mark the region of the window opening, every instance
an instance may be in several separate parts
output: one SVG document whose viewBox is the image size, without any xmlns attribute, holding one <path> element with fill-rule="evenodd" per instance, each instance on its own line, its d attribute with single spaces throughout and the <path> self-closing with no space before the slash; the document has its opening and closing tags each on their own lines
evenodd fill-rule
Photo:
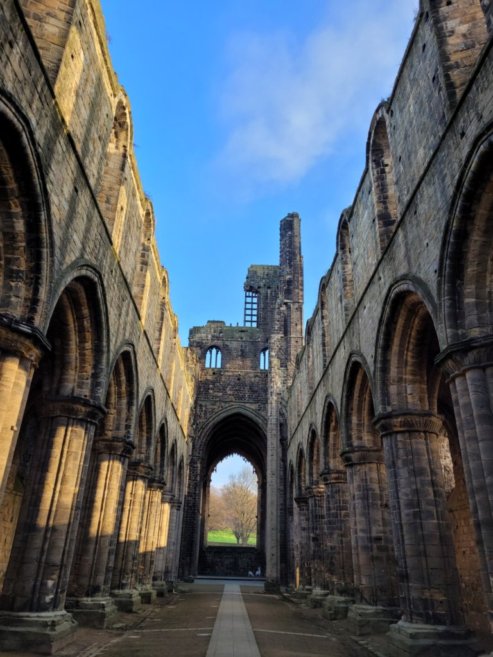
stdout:
<svg viewBox="0 0 493 657">
<path fill-rule="evenodd" d="M 268 370 L 269 368 L 269 350 L 270 349 L 266 348 L 260 352 L 260 369 L 263 370 Z"/>
<path fill-rule="evenodd" d="M 246 291 L 245 294 L 244 319 L 244 325 L 251 327 L 258 327 L 258 293 L 254 291 Z"/>
<path fill-rule="evenodd" d="M 222 359 L 222 355 L 220 349 L 216 347 L 211 347 L 206 351 L 205 366 L 207 368 L 221 368 Z"/>
</svg>

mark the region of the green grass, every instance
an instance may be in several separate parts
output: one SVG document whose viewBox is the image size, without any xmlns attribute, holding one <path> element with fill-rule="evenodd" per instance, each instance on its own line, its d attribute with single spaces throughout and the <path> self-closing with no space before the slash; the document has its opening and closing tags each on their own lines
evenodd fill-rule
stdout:
<svg viewBox="0 0 493 657">
<path fill-rule="evenodd" d="M 217 543 L 238 545 L 236 539 L 232 531 L 228 530 L 210 530 L 208 534 L 207 540 L 208 544 L 215 544 Z M 249 537 L 248 545 L 252 546 L 256 546 L 256 535 L 254 534 Z"/>
</svg>

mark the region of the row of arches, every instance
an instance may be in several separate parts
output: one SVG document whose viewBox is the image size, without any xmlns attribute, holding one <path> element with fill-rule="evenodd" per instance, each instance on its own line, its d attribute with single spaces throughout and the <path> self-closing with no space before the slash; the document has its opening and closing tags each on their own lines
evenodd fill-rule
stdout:
<svg viewBox="0 0 493 657">
<path fill-rule="evenodd" d="M 185 481 L 183 448 L 168 433 L 166 416 L 157 424 L 153 390 L 145 390 L 142 402 L 137 406 L 138 384 L 135 354 L 131 345 L 124 345 L 110 370 L 106 386 L 107 336 L 98 310 L 96 282 L 87 275 L 74 278 L 62 293 L 51 316 L 46 338 L 49 351 L 43 355 L 33 376 L 21 417 L 18 438 L 11 447 L 11 461 L 6 464 L 2 516 L 10 519 L 3 525 L 1 607 L 11 612 L 31 612 L 60 611 L 67 607 L 77 616 L 81 600 L 85 600 L 84 617 L 90 616 L 89 598 L 94 600 L 94 613 L 98 622 L 105 624 L 111 605 L 101 615 L 100 600 L 112 596 L 125 608 L 139 604 L 143 597 L 151 595 L 156 581 L 163 587 L 176 576 L 177 554 L 169 545 L 169 537 L 176 541 L 180 520 Z M 3 352 L 4 363 L 10 355 Z M 4 395 L 7 406 L 11 397 Z"/>
<path fill-rule="evenodd" d="M 296 584 L 309 584 L 346 596 L 360 603 L 394 610 L 405 622 L 447 626 L 466 625 L 477 630 L 488 630 L 492 605 L 491 574 L 490 500 L 493 493 L 487 444 L 493 432 L 493 402 L 490 383 L 493 334 L 491 220 L 493 216 L 492 136 L 490 128 L 478 138 L 457 185 L 444 233 L 437 279 L 437 302 L 424 282 L 414 274 L 398 279 L 390 288 L 383 304 L 371 367 L 355 346 L 347 360 L 341 390 L 327 390 L 323 414 L 314 420 L 308 432 L 290 445 L 288 513 L 292 518 L 289 545 L 291 581 Z"/>
<path fill-rule="evenodd" d="M 66 266 L 55 250 L 67 228 L 52 221 L 52 204 L 57 203 L 53 189 L 48 190 L 43 167 L 29 123 L 12 101 L 0 98 L 0 453 L 0 605 L 2 612 L 1 642 L 7 628 L 13 628 L 20 646 L 30 631 L 22 627 L 33 614 L 48 614 L 44 648 L 75 627 L 74 619 L 103 627 L 118 608 L 130 610 L 167 588 L 167 582 L 176 580 L 185 478 L 186 446 L 180 421 L 180 404 L 170 399 L 157 364 L 172 361 L 161 335 L 150 334 L 143 341 L 152 365 L 146 369 L 137 365 L 136 343 L 143 332 L 138 316 L 119 325 L 112 320 L 109 292 L 119 285 L 128 294 L 123 279 L 110 279 L 114 271 L 102 262 L 91 262 L 81 254 Z M 136 297 L 141 309 L 149 289 L 148 276 L 150 245 L 140 269 L 142 298 Z M 130 297 L 119 296 L 129 308 L 133 303 Z M 153 230 L 150 218 L 146 230 Z"/>
</svg>

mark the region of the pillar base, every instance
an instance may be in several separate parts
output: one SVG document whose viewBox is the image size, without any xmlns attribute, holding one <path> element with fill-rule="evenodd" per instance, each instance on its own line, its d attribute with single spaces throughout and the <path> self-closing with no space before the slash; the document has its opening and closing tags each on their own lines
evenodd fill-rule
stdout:
<svg viewBox="0 0 493 657">
<path fill-rule="evenodd" d="M 469 630 L 465 627 L 418 624 L 411 623 L 401 620 L 390 627 L 387 637 L 392 646 L 392 654 L 396 657 L 417 657 L 423 654 L 431 654 L 435 657 L 471 657 L 477 654 L 477 645 Z M 429 649 L 433 649 L 432 654 Z"/>
<path fill-rule="evenodd" d="M 106 629 L 110 623 L 114 620 L 118 612 L 114 599 L 109 597 L 87 597 L 83 598 L 68 598 L 66 601 L 66 608 L 74 617 L 80 625 L 90 627 L 102 629 Z"/>
<path fill-rule="evenodd" d="M 131 589 L 129 590 L 115 590 L 111 592 L 111 596 L 113 599 L 118 610 L 124 612 L 136 612 L 141 606 L 141 598 L 138 590 Z"/>
<path fill-rule="evenodd" d="M 157 593 L 153 588 L 147 588 L 145 589 L 139 590 L 139 592 L 141 603 L 146 604 L 150 604 L 156 599 Z"/>
<path fill-rule="evenodd" d="M 279 593 L 280 591 L 280 584 L 278 580 L 266 579 L 264 583 L 264 591 L 268 593 Z"/>
<path fill-rule="evenodd" d="M 163 581 L 158 581 L 160 582 L 154 582 L 153 584 L 153 588 L 155 592 L 157 597 L 166 597 L 168 593 L 168 588 L 167 583 Z"/>
<path fill-rule="evenodd" d="M 0 612 L 0 651 L 24 651 L 50 655 L 62 648 L 74 639 L 74 633 L 78 626 L 72 615 L 63 610 L 52 612 Z"/>
<path fill-rule="evenodd" d="M 330 591 L 318 588 L 314 588 L 310 595 L 307 599 L 307 605 L 312 608 L 321 608 L 323 605 L 325 600 L 329 595 Z"/>
<path fill-rule="evenodd" d="M 348 615 L 349 608 L 354 604 L 354 599 L 346 596 L 328 595 L 324 600 L 322 604 L 322 616 L 328 620 L 344 620 Z"/>
<path fill-rule="evenodd" d="M 355 604 L 349 608 L 347 617 L 355 634 L 359 636 L 363 635 L 384 633 L 388 631 L 390 626 L 396 622 L 400 615 L 397 609 L 393 608 L 378 606 Z"/>
</svg>

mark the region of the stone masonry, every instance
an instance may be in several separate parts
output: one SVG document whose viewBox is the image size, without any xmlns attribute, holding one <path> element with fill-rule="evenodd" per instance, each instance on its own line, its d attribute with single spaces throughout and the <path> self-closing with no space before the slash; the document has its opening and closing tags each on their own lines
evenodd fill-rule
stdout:
<svg viewBox="0 0 493 657">
<path fill-rule="evenodd" d="M 377 107 L 369 129 L 365 167 L 352 204 L 341 213 L 334 260 L 321 279 L 316 307 L 303 332 L 303 272 L 299 215 L 291 212 L 281 221 L 279 264 L 250 266 L 245 283 L 245 314 L 241 327 L 214 320 L 191 330 L 189 348 L 182 348 L 169 298 L 169 282 L 155 246 L 153 206 L 142 190 L 133 149 L 129 101 L 111 66 L 99 0 L 2 0 L 0 18 L 0 650 L 36 650 L 48 654 L 72 639 L 78 624 L 107 627 L 117 610 L 131 611 L 165 593 L 178 577 L 193 577 L 204 568 L 232 573 L 247 563 L 261 563 L 268 591 L 287 585 L 323 608 L 326 619 L 347 618 L 355 634 L 385 632 L 392 655 L 474 654 L 471 634 L 493 631 L 493 98 L 492 3 L 488 0 L 423 0 L 391 96 Z M 206 539 L 210 478 L 216 463 L 234 452 L 244 456 L 255 469 L 259 480 L 258 542 L 256 555 L 207 551 Z"/>
</svg>

